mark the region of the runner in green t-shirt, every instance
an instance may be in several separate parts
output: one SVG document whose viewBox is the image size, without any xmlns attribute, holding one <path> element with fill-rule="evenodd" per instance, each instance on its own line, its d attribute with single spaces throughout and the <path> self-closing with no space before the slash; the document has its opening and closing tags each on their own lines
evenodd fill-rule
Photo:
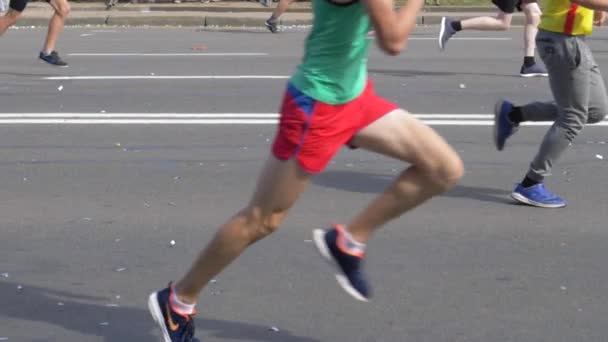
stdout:
<svg viewBox="0 0 608 342">
<path fill-rule="evenodd" d="M 224 224 L 181 280 L 149 296 L 150 311 L 162 330 L 165 342 L 194 341 L 194 326 L 191 318 L 200 293 L 207 283 L 233 261 L 248 247 L 276 230 L 313 175 L 322 171 L 343 145 L 369 150 L 410 164 L 392 183 L 389 187 L 345 225 L 313 230 L 313 240 L 319 252 L 335 266 L 337 283 L 351 296 L 364 302 L 371 298 L 371 288 L 362 269 L 366 243 L 376 229 L 457 183 L 463 174 L 462 162 L 456 152 L 433 130 L 394 104 L 375 94 L 366 70 L 368 42 L 366 35 L 373 25 L 379 47 L 390 55 L 397 55 L 406 47 L 408 36 L 415 27 L 416 17 L 425 0 L 410 0 L 395 12 L 393 0 L 333 0 L 313 0 L 314 18 L 313 27 L 306 42 L 304 58 L 287 86 L 280 113 L 281 117 L 271 154 L 264 167 L 250 202 Z"/>
</svg>

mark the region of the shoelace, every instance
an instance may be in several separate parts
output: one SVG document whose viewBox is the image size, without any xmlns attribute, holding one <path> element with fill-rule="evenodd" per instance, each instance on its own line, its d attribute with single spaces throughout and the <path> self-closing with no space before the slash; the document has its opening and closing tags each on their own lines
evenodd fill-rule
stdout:
<svg viewBox="0 0 608 342">
<path fill-rule="evenodd" d="M 61 60 L 57 52 L 55 51 L 53 51 L 48 55 L 46 57 L 55 62 L 57 62 L 61 61 Z"/>
<path fill-rule="evenodd" d="M 546 200 L 550 200 L 557 199 L 558 196 L 548 191 L 545 187 L 541 185 L 537 191 L 538 194 L 542 195 L 542 198 Z"/>
</svg>

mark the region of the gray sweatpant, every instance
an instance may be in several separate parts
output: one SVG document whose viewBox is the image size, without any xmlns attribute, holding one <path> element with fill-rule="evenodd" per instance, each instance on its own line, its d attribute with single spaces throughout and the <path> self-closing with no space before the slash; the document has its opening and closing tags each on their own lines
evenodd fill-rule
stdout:
<svg viewBox="0 0 608 342">
<path fill-rule="evenodd" d="M 536 39 L 539 54 L 547 67 L 551 89 L 555 102 L 534 102 L 521 107 L 524 121 L 554 121 L 553 125 L 546 134 L 538 152 L 531 165 L 527 176 L 536 181 L 542 182 L 545 176 L 549 176 L 553 165 L 559 158 L 586 124 L 592 124 L 602 121 L 608 111 L 608 98 L 603 78 L 584 37 L 567 35 L 540 30 Z"/>
</svg>

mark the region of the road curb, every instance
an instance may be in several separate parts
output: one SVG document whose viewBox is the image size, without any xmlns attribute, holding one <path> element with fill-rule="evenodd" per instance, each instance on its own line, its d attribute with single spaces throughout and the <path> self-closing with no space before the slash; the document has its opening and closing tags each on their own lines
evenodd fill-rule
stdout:
<svg viewBox="0 0 608 342">
<path fill-rule="evenodd" d="M 149 16 L 141 14 L 130 16 L 122 12 L 121 15 L 103 14 L 98 14 L 94 16 L 87 16 L 79 15 L 68 18 L 67 25 L 78 25 L 83 26 L 87 25 L 128 26 L 184 26 L 203 27 L 207 26 L 220 27 L 264 27 L 265 16 L 260 16 L 259 12 L 254 15 L 248 16 L 222 15 L 217 13 L 196 15 L 194 12 L 187 15 L 177 15 L 171 12 L 163 13 L 156 12 Z M 43 15 L 25 16 L 15 25 L 19 27 L 40 26 L 47 26 L 50 16 L 46 13 Z M 312 25 L 312 16 L 293 15 L 292 17 L 286 16 L 279 23 L 284 26 L 301 25 Z M 444 13 L 438 14 L 429 13 L 419 16 L 417 22 L 420 25 L 438 25 Z M 464 19 L 476 16 L 483 15 L 483 13 L 454 13 L 449 16 L 456 20 Z M 523 26 L 526 18 L 522 15 L 514 15 L 512 22 L 512 26 Z"/>
</svg>

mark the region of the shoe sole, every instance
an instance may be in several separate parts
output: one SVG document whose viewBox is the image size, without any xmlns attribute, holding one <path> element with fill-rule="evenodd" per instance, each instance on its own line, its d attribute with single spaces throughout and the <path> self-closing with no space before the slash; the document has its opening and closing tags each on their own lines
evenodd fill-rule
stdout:
<svg viewBox="0 0 608 342">
<path fill-rule="evenodd" d="M 520 76 L 525 78 L 538 77 L 548 77 L 548 74 L 546 73 L 535 73 L 531 74 L 520 74 Z"/>
<path fill-rule="evenodd" d="M 148 305 L 149 311 L 153 318 L 156 323 L 160 326 L 163 337 L 165 342 L 172 342 L 166 327 L 165 322 L 164 316 L 160 307 L 158 304 L 158 299 L 156 291 L 149 296 Z"/>
<path fill-rule="evenodd" d="M 341 270 L 339 266 L 331 255 L 330 251 L 325 242 L 325 231 L 322 229 L 317 229 L 313 231 L 313 240 L 316 247 L 318 251 L 321 255 L 332 267 L 336 272 L 334 274 L 337 281 L 340 286 L 346 292 L 357 300 L 364 302 L 369 302 L 369 300 L 363 296 L 354 288 L 350 284 L 347 278 L 343 275 Z"/>
<path fill-rule="evenodd" d="M 500 115 L 502 107 L 505 102 L 505 100 L 500 100 L 495 104 L 494 113 L 494 121 L 493 132 L 494 142 L 495 146 L 498 151 L 502 151 L 504 148 L 504 143 L 502 147 L 499 146 L 498 137 L 498 131 Z"/>
<path fill-rule="evenodd" d="M 527 198 L 519 193 L 515 192 L 514 191 L 511 195 L 512 198 L 518 202 L 528 205 L 541 208 L 559 208 L 566 207 L 566 204 L 546 204 L 534 201 Z"/>
<path fill-rule="evenodd" d="M 68 65 L 56 65 L 48 62 L 40 58 L 39 59 L 40 62 L 44 62 L 47 65 L 49 65 L 61 68 L 67 68 L 70 66 Z"/>
<path fill-rule="evenodd" d="M 445 51 L 443 42 L 442 44 L 444 33 L 445 35 L 445 23 L 447 19 L 446 17 L 443 17 L 441 21 L 440 31 L 438 39 L 438 43 L 440 51 Z"/>
</svg>

